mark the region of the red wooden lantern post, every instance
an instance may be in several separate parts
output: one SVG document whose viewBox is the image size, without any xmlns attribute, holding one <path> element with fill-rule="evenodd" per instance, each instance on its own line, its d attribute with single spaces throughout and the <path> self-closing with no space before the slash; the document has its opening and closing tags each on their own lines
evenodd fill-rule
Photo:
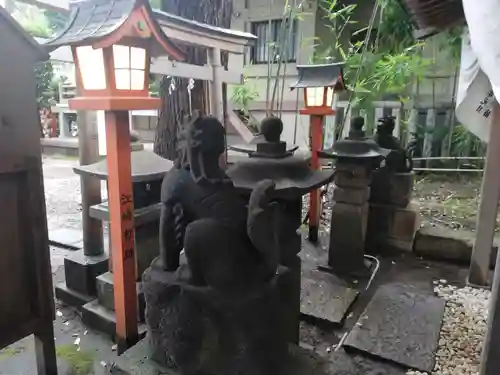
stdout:
<svg viewBox="0 0 500 375">
<path fill-rule="evenodd" d="M 131 174 L 131 155 L 129 121 L 129 110 L 160 108 L 160 102 L 158 98 L 149 97 L 149 67 L 152 53 L 167 54 L 174 59 L 182 60 L 184 55 L 164 34 L 161 28 L 155 20 L 147 0 L 135 0 L 115 2 L 105 2 L 101 0 L 92 0 L 80 3 L 70 22 L 69 28 L 46 45 L 57 47 L 63 45 L 71 45 L 76 69 L 76 81 L 82 95 L 69 101 L 69 108 L 76 110 L 105 110 L 106 128 L 107 160 L 109 177 L 108 184 L 114 283 L 114 295 L 116 318 L 116 338 L 120 352 L 138 340 L 135 254 L 135 241 L 133 219 L 134 206 L 133 202 Z"/>
<path fill-rule="evenodd" d="M 310 127 L 309 131 L 311 155 L 311 168 L 318 171 L 321 167 L 318 153 L 323 147 L 323 128 L 325 116 L 330 116 L 336 113 L 332 107 L 333 103 L 334 93 L 344 89 L 342 70 L 343 64 L 324 64 L 320 65 L 297 66 L 299 77 L 298 82 L 291 87 L 293 88 L 304 88 L 304 101 L 305 107 L 299 111 L 301 115 L 310 115 Z M 321 213 L 320 210 L 321 205 L 319 190 L 315 190 L 310 193 L 310 201 L 308 218 L 309 226 L 309 241 L 313 243 L 318 243 L 318 238 L 319 226 Z"/>
</svg>

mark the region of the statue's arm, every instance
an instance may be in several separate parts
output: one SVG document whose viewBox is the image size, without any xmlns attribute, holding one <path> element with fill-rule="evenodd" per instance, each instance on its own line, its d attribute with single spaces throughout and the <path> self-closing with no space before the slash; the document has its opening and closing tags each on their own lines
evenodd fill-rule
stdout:
<svg viewBox="0 0 500 375">
<path fill-rule="evenodd" d="M 179 266 L 179 259 L 183 244 L 179 243 L 178 234 L 177 236 L 179 218 L 178 206 L 180 205 L 178 193 L 180 183 L 178 179 L 171 175 L 167 174 L 162 185 L 162 195 L 161 199 L 162 203 L 160 218 L 159 236 L 160 254 L 163 268 L 168 271 L 175 271 Z"/>
<path fill-rule="evenodd" d="M 274 275 L 279 264 L 280 252 L 278 239 L 277 235 L 278 231 L 277 224 L 278 215 L 276 207 L 274 203 L 269 203 L 271 194 L 274 190 L 275 186 L 274 182 L 270 180 L 264 180 L 258 184 L 252 192 L 250 198 L 248 208 L 247 229 L 247 233 L 252 243 L 260 253 L 265 264 L 268 275 L 270 276 Z"/>
<path fill-rule="evenodd" d="M 162 204 L 160 220 L 159 236 L 160 252 L 162 263 L 165 270 L 170 271 L 175 271 L 179 266 L 180 249 L 179 248 L 176 240 L 175 225 L 175 218 L 173 206 L 170 202 L 167 202 Z"/>
</svg>

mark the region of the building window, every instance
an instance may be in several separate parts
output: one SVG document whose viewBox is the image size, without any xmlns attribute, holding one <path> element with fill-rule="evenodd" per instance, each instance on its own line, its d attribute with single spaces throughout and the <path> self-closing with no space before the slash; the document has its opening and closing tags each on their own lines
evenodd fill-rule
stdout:
<svg viewBox="0 0 500 375">
<path fill-rule="evenodd" d="M 291 62 L 296 62 L 297 58 L 297 32 L 298 24 L 296 19 L 291 26 L 288 20 L 278 19 L 268 21 L 256 22 L 251 22 L 251 31 L 257 38 L 255 45 L 251 48 L 250 59 L 253 64 L 266 64 L 270 61 L 278 62 L 281 58 L 280 53 L 281 49 L 285 55 L 282 61 Z"/>
</svg>

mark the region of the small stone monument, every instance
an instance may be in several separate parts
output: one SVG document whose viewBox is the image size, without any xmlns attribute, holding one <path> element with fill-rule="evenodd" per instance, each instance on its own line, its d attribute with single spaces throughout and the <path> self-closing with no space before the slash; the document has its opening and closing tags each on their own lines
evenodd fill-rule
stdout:
<svg viewBox="0 0 500 375">
<path fill-rule="evenodd" d="M 420 226 L 419 204 L 411 201 L 414 180 L 413 165 L 411 157 L 411 144 L 408 150 L 403 148 L 399 140 L 393 136 L 395 125 L 395 117 L 389 116 L 380 119 L 375 138 L 376 143 L 382 148 L 389 150 L 384 165 L 374 172 L 371 187 L 369 220 L 367 237 L 370 250 L 388 247 L 403 251 L 412 251 L 416 233 Z"/>
<path fill-rule="evenodd" d="M 370 191 L 370 186 L 373 170 L 377 168 L 388 152 L 380 148 L 373 140 L 365 138 L 364 125 L 364 118 L 357 117 L 352 120 L 350 133 L 348 138 L 335 143 L 332 149 L 321 152 L 322 157 L 336 159 L 331 220 L 328 265 L 332 272 L 340 276 L 357 277 L 368 276 L 368 268 L 365 263 L 365 250 Z"/>
<path fill-rule="evenodd" d="M 220 155 L 225 151 L 224 128 L 215 117 L 195 117 L 183 131 L 182 152 L 174 167 L 164 178 L 162 188 L 162 209 L 160 223 L 160 255 L 143 275 L 143 286 L 146 302 L 146 319 L 150 352 L 149 358 L 163 367 L 172 369 L 183 375 L 200 374 L 234 375 L 271 375 L 277 373 L 287 353 L 287 341 L 283 333 L 283 311 L 280 301 L 279 286 L 290 272 L 279 264 L 279 247 L 277 233 L 275 207 L 270 200 L 276 186 L 271 180 L 264 180 L 255 186 L 248 201 L 242 197 L 219 165 Z"/>
</svg>

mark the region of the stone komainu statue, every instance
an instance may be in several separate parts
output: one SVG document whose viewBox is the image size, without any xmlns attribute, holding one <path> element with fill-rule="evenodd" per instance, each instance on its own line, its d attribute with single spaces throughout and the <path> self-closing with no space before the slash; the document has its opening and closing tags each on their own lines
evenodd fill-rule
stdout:
<svg viewBox="0 0 500 375">
<path fill-rule="evenodd" d="M 377 131 L 374 139 L 380 147 L 391 151 L 386 158 L 386 165 L 388 170 L 395 173 L 405 173 L 410 172 L 413 168 L 412 154 L 414 150 L 414 143 L 411 143 L 407 149 L 402 148 L 400 141 L 393 134 L 395 127 L 395 118 L 392 116 L 386 116 L 379 119 L 379 124 L 377 127 Z"/>
<path fill-rule="evenodd" d="M 274 212 L 275 206 L 269 203 L 269 197 L 274 189 L 274 183 L 268 180 L 260 183 L 253 192 L 248 203 L 243 199 L 219 165 L 219 160 L 225 149 L 225 132 L 221 123 L 214 117 L 196 117 L 182 133 L 179 142 L 181 152 L 174 169 L 168 172 L 163 182 L 162 191 L 162 210 L 160 224 L 160 244 L 161 260 L 166 271 L 175 271 L 179 266 L 179 257 L 183 248 L 188 262 L 192 283 L 199 286 L 206 285 L 216 288 L 234 288 L 260 281 L 269 280 L 275 273 L 278 266 L 279 252 L 274 230 L 275 218 Z"/>
<path fill-rule="evenodd" d="M 162 210 L 160 224 L 160 255 L 144 273 L 142 285 L 146 302 L 146 319 L 151 359 L 164 366 L 175 369 L 182 375 L 274 375 L 284 361 L 288 347 L 283 323 L 285 311 L 281 303 L 281 286 L 289 273 L 285 267 L 278 268 L 279 258 L 275 206 L 269 201 L 275 184 L 268 180 L 257 184 L 248 201 L 241 196 L 219 165 L 219 159 L 225 150 L 225 137 L 223 125 L 213 117 L 198 117 L 188 124 L 181 140 L 181 152 L 175 167 L 165 175 L 162 187 Z M 180 254 L 185 252 L 185 260 Z"/>
<path fill-rule="evenodd" d="M 395 205 L 401 207 L 405 207 L 410 203 L 413 187 L 413 166 L 412 155 L 416 145 L 415 141 L 410 143 L 406 150 L 401 145 L 400 140 L 393 136 L 393 132 L 395 127 L 395 118 L 391 116 L 380 118 L 375 140 L 380 147 L 386 149 L 391 150 L 385 160 L 385 165 L 374 172 L 371 185 L 370 200 L 371 203 L 390 205 Z"/>
</svg>

